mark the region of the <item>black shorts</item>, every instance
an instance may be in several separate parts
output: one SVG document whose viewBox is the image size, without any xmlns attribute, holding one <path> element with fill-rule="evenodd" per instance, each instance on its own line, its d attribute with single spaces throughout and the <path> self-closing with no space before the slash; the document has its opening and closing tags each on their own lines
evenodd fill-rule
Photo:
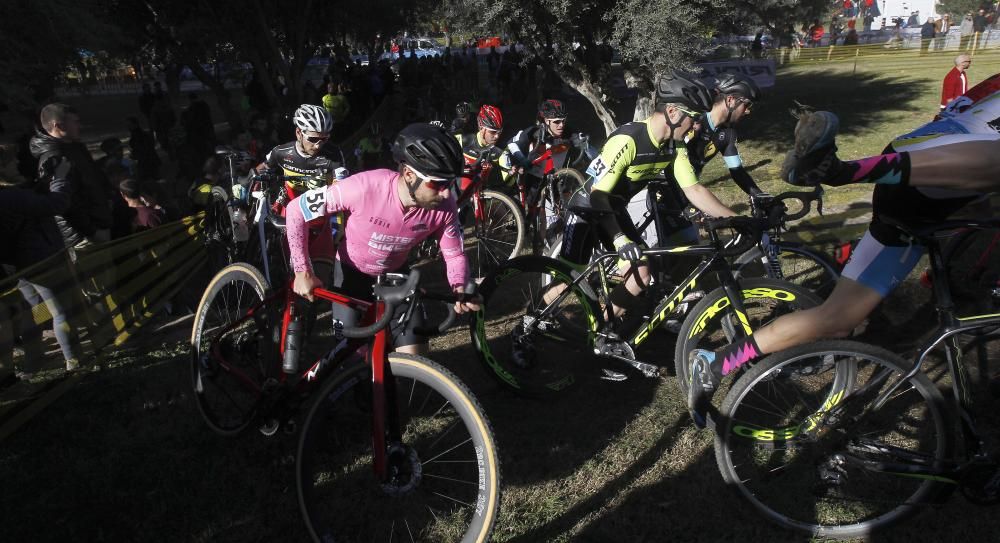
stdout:
<svg viewBox="0 0 1000 543">
<path fill-rule="evenodd" d="M 407 323 L 402 321 L 409 304 L 402 304 L 394 309 L 392 319 L 389 325 L 393 344 L 395 348 L 419 344 L 427 344 L 430 339 L 426 336 L 418 334 L 414 330 L 425 325 L 426 317 L 422 304 L 417 304 Z M 357 299 L 370 301 L 374 299 L 373 288 L 376 278 L 363 273 L 337 259 L 335 263 L 333 275 L 333 286 L 337 291 Z M 347 326 L 356 326 L 361 316 L 360 312 L 339 304 L 333 304 L 332 317 L 343 322 Z"/>
</svg>

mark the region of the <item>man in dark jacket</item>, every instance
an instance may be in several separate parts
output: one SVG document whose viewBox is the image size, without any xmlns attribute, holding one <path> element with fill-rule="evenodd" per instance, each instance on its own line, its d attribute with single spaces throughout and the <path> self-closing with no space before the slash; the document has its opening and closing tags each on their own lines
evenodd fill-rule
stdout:
<svg viewBox="0 0 1000 543">
<path fill-rule="evenodd" d="M 72 248 L 109 239 L 109 230 L 112 222 L 111 211 L 110 188 L 103 173 L 99 168 L 87 149 L 80 141 L 80 119 L 74 108 L 64 104 L 54 103 L 43 107 L 40 117 L 41 128 L 31 140 L 30 147 L 32 155 L 39 159 L 37 188 L 42 192 L 46 191 L 60 196 L 56 200 L 64 203 L 53 210 L 66 248 Z"/>
</svg>

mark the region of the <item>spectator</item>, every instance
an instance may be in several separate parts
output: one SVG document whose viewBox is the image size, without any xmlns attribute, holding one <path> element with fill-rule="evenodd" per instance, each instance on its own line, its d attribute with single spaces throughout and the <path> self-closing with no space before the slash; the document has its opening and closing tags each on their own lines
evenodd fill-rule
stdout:
<svg viewBox="0 0 1000 543">
<path fill-rule="evenodd" d="M 105 153 L 105 156 L 97 160 L 98 167 L 106 173 L 109 165 L 114 164 L 126 170 L 131 176 L 132 170 L 132 161 L 124 157 L 124 149 L 119 138 L 106 138 L 100 145 L 101 150 Z M 109 186 L 117 186 L 113 184 Z"/>
<path fill-rule="evenodd" d="M 973 16 L 972 13 L 967 13 L 960 24 L 960 50 L 964 51 L 968 50 L 975 35 Z"/>
<path fill-rule="evenodd" d="M 172 160 L 174 153 L 170 138 L 170 132 L 176 123 L 176 115 L 167 95 L 161 91 L 156 97 L 151 116 L 151 120 L 153 132 L 160 147 Z"/>
<path fill-rule="evenodd" d="M 985 15 L 985 9 L 980 8 L 977 14 L 973 18 L 973 29 L 975 33 L 975 37 L 973 47 L 980 49 L 985 46 L 985 36 L 984 34 L 987 28 L 988 20 Z"/>
<path fill-rule="evenodd" d="M 130 136 L 129 143 L 130 155 L 134 163 L 134 171 L 137 178 L 141 181 L 152 180 L 158 178 L 161 161 L 155 149 L 155 145 L 151 136 L 142 129 L 137 118 L 130 116 L 127 120 Z"/>
<path fill-rule="evenodd" d="M 142 84 L 142 92 L 139 97 L 138 100 L 139 109 L 147 121 L 147 126 L 151 126 L 151 114 L 156 98 L 152 92 L 151 88 L 148 82 Z"/>
<path fill-rule="evenodd" d="M 934 22 L 934 18 L 929 17 L 921 27 L 921 37 L 920 54 L 923 55 L 927 54 L 930 45 L 935 36 Z"/>
<path fill-rule="evenodd" d="M 919 11 L 913 11 L 907 20 L 905 27 L 915 27 L 919 25 Z"/>
<path fill-rule="evenodd" d="M 192 92 L 188 95 L 189 104 L 182 114 L 182 123 L 185 133 L 185 138 L 199 156 L 199 164 L 202 158 L 212 153 L 215 146 L 215 132 L 209 105 Z"/>
<path fill-rule="evenodd" d="M 256 70 L 252 75 L 244 90 L 250 109 L 260 114 L 267 115 L 270 113 L 271 109 L 270 101 L 268 99 L 262 83 L 258 80 Z"/>
<path fill-rule="evenodd" d="M 851 28 L 847 33 L 844 40 L 844 46 L 854 45 L 858 45 L 858 34 L 855 28 Z"/>
<path fill-rule="evenodd" d="M 939 51 L 943 50 L 947 40 L 947 35 L 951 24 L 950 19 L 950 15 L 945 14 L 935 21 L 935 33 L 934 50 Z"/>
<path fill-rule="evenodd" d="M 331 115 L 335 125 L 342 123 L 349 113 L 350 107 L 346 95 L 346 85 L 342 83 L 336 85 L 332 83 L 328 85 L 328 92 L 323 98 L 323 106 Z"/>
<path fill-rule="evenodd" d="M 157 207 L 151 206 L 140 189 L 140 184 L 133 179 L 125 179 L 118 185 L 120 194 L 122 198 L 133 212 L 131 224 L 131 231 L 133 233 L 157 227 L 163 223 L 165 218 L 164 210 Z"/>
<path fill-rule="evenodd" d="M 110 198 L 106 179 L 84 144 L 80 143 L 80 119 L 75 109 L 65 104 L 53 103 L 43 107 L 40 117 L 41 127 L 30 142 L 32 154 L 39 160 L 38 181 L 48 184 L 50 192 L 65 194 L 70 200 L 69 205 L 62 207 L 56 215 L 56 221 L 66 247 L 76 247 L 109 239 L 111 222 Z"/>
<path fill-rule="evenodd" d="M 968 81 L 966 72 L 971 64 L 971 58 L 968 54 L 962 53 L 955 58 L 955 67 L 950 70 L 946 75 L 944 79 L 940 105 L 940 109 L 944 109 L 950 101 L 964 94 L 968 89 Z"/>
<path fill-rule="evenodd" d="M 810 42 L 810 47 L 818 47 L 826 30 L 824 28 L 820 23 L 819 19 L 815 19 L 813 25 L 808 29 L 808 33 Z"/>
</svg>

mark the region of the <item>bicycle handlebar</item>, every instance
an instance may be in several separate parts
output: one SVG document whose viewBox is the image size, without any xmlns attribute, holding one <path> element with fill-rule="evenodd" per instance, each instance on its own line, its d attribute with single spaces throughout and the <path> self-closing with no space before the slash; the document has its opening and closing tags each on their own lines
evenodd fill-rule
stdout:
<svg viewBox="0 0 1000 543">
<path fill-rule="evenodd" d="M 397 306 L 408 299 L 412 310 L 420 298 L 447 303 L 448 315 L 442 322 L 435 326 L 420 326 L 413 329 L 416 334 L 424 336 L 436 336 L 445 332 L 455 323 L 457 316 L 454 307 L 454 302 L 468 301 L 473 293 L 430 293 L 417 287 L 420 277 L 420 270 L 412 270 L 404 283 L 397 285 L 376 284 L 374 288 L 376 299 L 381 299 L 385 305 L 382 317 L 376 322 L 370 325 L 362 327 L 344 327 L 341 332 L 346 338 L 359 339 L 370 337 L 388 325 Z"/>
<path fill-rule="evenodd" d="M 353 339 L 361 339 L 370 337 L 389 324 L 392 317 L 395 306 L 407 298 L 415 294 L 420 275 L 419 270 L 412 270 L 404 284 L 393 286 L 382 284 L 375 284 L 374 289 L 376 299 L 381 299 L 385 305 L 383 313 L 379 320 L 370 325 L 362 327 L 352 327 L 346 326 L 340 331 L 344 336 Z"/>
</svg>

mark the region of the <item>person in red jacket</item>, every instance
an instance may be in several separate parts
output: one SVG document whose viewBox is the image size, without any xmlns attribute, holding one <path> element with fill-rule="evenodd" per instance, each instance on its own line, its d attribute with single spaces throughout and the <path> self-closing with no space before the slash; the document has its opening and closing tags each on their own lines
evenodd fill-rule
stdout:
<svg viewBox="0 0 1000 543">
<path fill-rule="evenodd" d="M 943 110 L 951 100 L 965 94 L 968 89 L 968 79 L 966 71 L 971 65 L 971 57 L 966 54 L 960 54 L 955 59 L 955 67 L 950 70 L 944 77 L 940 107 Z"/>
</svg>

